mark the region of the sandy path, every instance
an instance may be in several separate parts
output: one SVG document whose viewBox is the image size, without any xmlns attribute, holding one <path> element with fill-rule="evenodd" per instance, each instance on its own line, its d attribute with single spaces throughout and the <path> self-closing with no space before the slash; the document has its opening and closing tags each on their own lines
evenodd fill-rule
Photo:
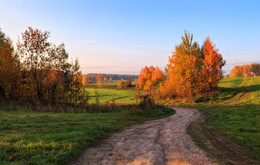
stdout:
<svg viewBox="0 0 260 165">
<path fill-rule="evenodd" d="M 87 148 L 81 156 L 75 161 L 70 164 L 77 165 L 89 164 L 106 165 L 122 164 L 143 165 L 158 165 L 171 164 L 182 165 L 196 164 L 200 165 L 207 164 L 213 164 L 206 156 L 205 152 L 198 148 L 187 134 L 186 131 L 190 123 L 200 118 L 200 114 L 196 109 L 175 107 L 176 113 L 175 115 L 159 120 L 150 121 L 140 125 L 135 125 L 127 128 L 122 131 L 112 135 L 99 144 L 92 147 Z"/>
</svg>

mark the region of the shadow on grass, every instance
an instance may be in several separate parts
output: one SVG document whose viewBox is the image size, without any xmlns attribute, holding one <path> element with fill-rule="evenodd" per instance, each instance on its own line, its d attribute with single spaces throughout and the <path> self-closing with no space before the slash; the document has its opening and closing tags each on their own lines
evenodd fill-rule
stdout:
<svg viewBox="0 0 260 165">
<path fill-rule="evenodd" d="M 260 90 L 260 85 L 249 85 L 251 86 L 236 87 L 232 88 L 220 87 L 221 91 L 228 91 L 243 92 L 250 92 L 248 91 L 254 92 Z"/>
</svg>

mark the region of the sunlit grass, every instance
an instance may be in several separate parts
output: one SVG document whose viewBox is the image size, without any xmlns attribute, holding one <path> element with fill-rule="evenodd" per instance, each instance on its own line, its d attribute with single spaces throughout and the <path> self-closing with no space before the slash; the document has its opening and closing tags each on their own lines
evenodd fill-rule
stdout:
<svg viewBox="0 0 260 165">
<path fill-rule="evenodd" d="M 96 101 L 96 91 L 98 94 L 99 98 L 99 102 L 101 103 L 105 103 L 114 101 L 116 103 L 133 104 L 138 102 L 134 99 L 134 95 L 141 93 L 143 93 L 142 91 L 130 90 L 119 89 L 101 88 L 86 88 L 87 92 L 89 92 L 89 94 L 90 98 L 89 103 L 95 103 Z"/>
<path fill-rule="evenodd" d="M 97 113 L 93 114 L 85 113 L 55 113 L 33 112 L 12 112 L 0 111 L 0 164 L 65 164 L 78 156 L 80 151 L 98 138 L 118 129 L 132 124 L 154 119 L 162 118 L 170 115 L 175 112 L 171 109 L 155 109 L 153 110 L 147 110 L 140 112 L 131 112 L 124 111 L 116 113 Z"/>
<path fill-rule="evenodd" d="M 219 85 L 223 91 L 214 98 L 214 101 L 211 101 L 197 105 L 191 105 L 201 110 L 207 117 L 208 124 L 223 135 L 228 137 L 237 143 L 243 146 L 249 150 L 248 154 L 260 162 L 260 77 L 240 78 L 229 78 L 229 77 L 222 80 Z"/>
</svg>

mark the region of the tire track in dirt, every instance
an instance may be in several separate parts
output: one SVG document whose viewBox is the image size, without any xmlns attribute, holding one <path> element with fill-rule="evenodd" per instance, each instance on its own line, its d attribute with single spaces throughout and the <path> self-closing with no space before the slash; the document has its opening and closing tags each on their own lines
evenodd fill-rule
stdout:
<svg viewBox="0 0 260 165">
<path fill-rule="evenodd" d="M 210 159 L 206 157 L 206 153 L 196 146 L 195 144 L 186 132 L 189 125 L 196 120 L 200 119 L 201 115 L 196 109 L 188 108 L 174 107 L 176 114 L 166 118 L 158 120 L 150 121 L 140 125 L 134 125 L 112 135 L 101 142 L 86 149 L 76 161 L 69 163 L 75 165 L 91 164 L 104 165 L 111 165 L 118 164 L 116 165 L 130 164 L 137 165 L 141 164 L 148 165 L 175 165 L 188 165 L 195 164 L 193 165 L 213 164 Z"/>
</svg>

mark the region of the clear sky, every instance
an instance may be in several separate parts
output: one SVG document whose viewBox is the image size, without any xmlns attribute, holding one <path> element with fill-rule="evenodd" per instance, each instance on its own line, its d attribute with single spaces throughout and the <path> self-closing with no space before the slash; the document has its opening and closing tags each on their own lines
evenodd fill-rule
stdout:
<svg viewBox="0 0 260 165">
<path fill-rule="evenodd" d="M 260 0 L 192 0 L 188 1 L 182 0 L 111 0 L 0 0 L 0 28 L 16 43 L 18 38 L 25 29 L 29 26 L 43 30 L 48 30 L 51 34 L 50 41 L 56 44 L 65 43 L 67 50 L 71 57 L 80 59 L 82 73 L 117 73 L 138 74 L 141 68 L 145 65 L 152 65 L 164 68 L 168 62 L 168 57 L 174 49 L 175 45 L 180 43 L 184 30 L 193 33 L 194 39 L 201 45 L 208 35 L 219 49 L 227 63 L 224 69 L 227 74 L 234 65 L 247 64 L 254 62 L 260 62 Z"/>
</svg>

